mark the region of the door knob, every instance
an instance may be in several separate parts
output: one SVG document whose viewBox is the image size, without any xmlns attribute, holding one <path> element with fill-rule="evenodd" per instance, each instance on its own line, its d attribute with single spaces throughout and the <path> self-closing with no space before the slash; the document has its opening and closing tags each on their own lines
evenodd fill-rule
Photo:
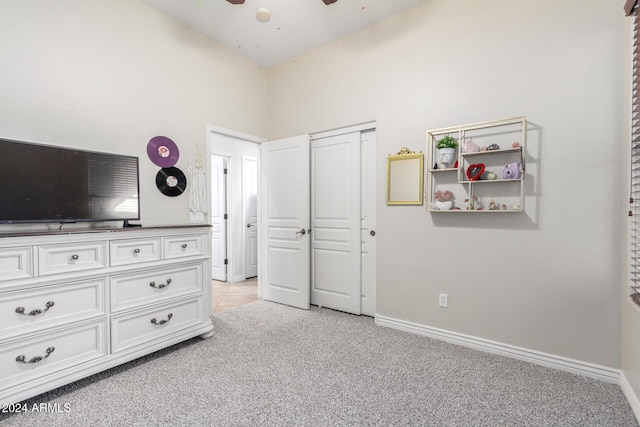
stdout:
<svg viewBox="0 0 640 427">
<path fill-rule="evenodd" d="M 373 238 L 376 234 L 375 230 L 371 230 L 370 233 L 370 234 Z"/>
<path fill-rule="evenodd" d="M 296 232 L 296 237 L 299 237 L 306 234 L 306 231 L 303 227 L 300 231 Z"/>
</svg>

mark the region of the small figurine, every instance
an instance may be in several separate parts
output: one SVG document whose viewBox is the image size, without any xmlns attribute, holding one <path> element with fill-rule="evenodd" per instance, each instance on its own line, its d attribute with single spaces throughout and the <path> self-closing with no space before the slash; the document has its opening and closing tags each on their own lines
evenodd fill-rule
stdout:
<svg viewBox="0 0 640 427">
<path fill-rule="evenodd" d="M 465 199 L 465 203 L 468 203 L 467 208 L 467 210 L 482 210 L 482 206 L 477 196 L 473 196 L 473 197 L 469 199 L 470 198 Z"/>
<path fill-rule="evenodd" d="M 497 178 L 497 174 L 493 171 L 489 171 L 486 176 L 486 179 L 489 180 L 495 180 Z"/>
<path fill-rule="evenodd" d="M 505 211 L 507 210 L 507 208 L 506 204 L 501 204 L 500 209 L 500 210 Z"/>
<path fill-rule="evenodd" d="M 520 143 L 518 142 L 514 142 L 511 147 L 514 148 L 518 148 L 520 147 Z"/>
<path fill-rule="evenodd" d="M 500 148 L 498 144 L 492 143 L 494 144 L 490 144 L 487 148 L 487 151 L 499 150 Z"/>
<path fill-rule="evenodd" d="M 489 204 L 489 208 L 487 209 L 491 210 L 495 210 L 496 203 L 495 202 L 493 198 L 493 196 L 492 196 Z"/>
</svg>

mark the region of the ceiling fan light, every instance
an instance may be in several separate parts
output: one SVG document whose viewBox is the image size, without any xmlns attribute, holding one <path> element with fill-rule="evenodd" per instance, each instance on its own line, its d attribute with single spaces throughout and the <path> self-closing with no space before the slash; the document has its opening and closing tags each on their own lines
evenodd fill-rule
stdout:
<svg viewBox="0 0 640 427">
<path fill-rule="evenodd" d="M 323 1 L 325 5 L 329 5 L 334 3 L 338 0 L 321 0 Z"/>
<path fill-rule="evenodd" d="M 245 0 L 226 0 L 230 3 L 236 5 L 240 4 L 244 4 Z"/>
</svg>

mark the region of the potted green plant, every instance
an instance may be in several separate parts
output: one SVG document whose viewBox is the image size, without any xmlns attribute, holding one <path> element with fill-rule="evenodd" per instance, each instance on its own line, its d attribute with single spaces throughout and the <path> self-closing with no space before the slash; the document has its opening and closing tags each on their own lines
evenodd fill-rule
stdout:
<svg viewBox="0 0 640 427">
<path fill-rule="evenodd" d="M 456 139 L 449 135 L 446 135 L 446 136 L 437 141 L 436 149 L 450 148 L 454 148 L 455 149 L 458 145 L 458 143 Z"/>
<path fill-rule="evenodd" d="M 436 145 L 437 153 L 437 162 L 438 168 L 442 169 L 451 168 L 454 157 L 455 149 L 458 145 L 458 141 L 450 135 L 447 135 L 437 141 Z"/>
</svg>

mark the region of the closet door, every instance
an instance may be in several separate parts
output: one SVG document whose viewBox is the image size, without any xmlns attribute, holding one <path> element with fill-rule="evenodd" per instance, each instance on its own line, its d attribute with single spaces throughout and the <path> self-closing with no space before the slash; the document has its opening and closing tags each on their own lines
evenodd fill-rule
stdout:
<svg viewBox="0 0 640 427">
<path fill-rule="evenodd" d="M 361 215 L 360 210 L 361 152 L 360 131 L 346 134 L 313 140 L 311 144 L 311 247 L 311 263 L 312 267 L 311 290 L 311 304 L 361 315 Z"/>
<path fill-rule="evenodd" d="M 263 256 L 261 263 L 261 279 L 264 299 L 305 309 L 310 307 L 310 291 L 309 196 L 309 135 L 304 135 L 285 139 L 270 141 L 262 144 L 261 149 L 262 194 L 261 201 Z"/>
</svg>

